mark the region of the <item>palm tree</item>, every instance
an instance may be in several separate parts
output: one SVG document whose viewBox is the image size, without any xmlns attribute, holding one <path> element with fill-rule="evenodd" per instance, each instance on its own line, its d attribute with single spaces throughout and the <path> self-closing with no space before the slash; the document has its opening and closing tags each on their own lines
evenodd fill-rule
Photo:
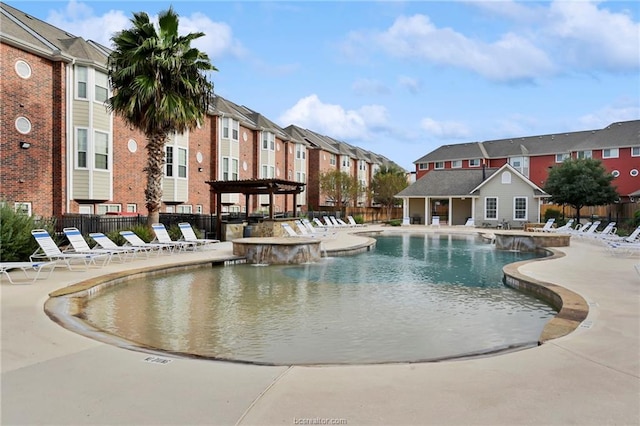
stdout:
<svg viewBox="0 0 640 426">
<path fill-rule="evenodd" d="M 134 13 L 131 23 L 134 27 L 117 32 L 111 39 L 114 49 L 108 59 L 109 78 L 114 95 L 106 101 L 108 108 L 124 119 L 127 124 L 143 132 L 147 140 L 147 163 L 144 169 L 147 178 L 145 196 L 149 224 L 158 222 L 162 198 L 162 182 L 165 160 L 164 146 L 171 134 L 184 132 L 195 128 L 205 115 L 213 90 L 213 85 L 206 78 L 206 71 L 217 71 L 206 54 L 190 46 L 192 41 L 203 36 L 201 32 L 180 36 L 178 32 L 178 15 L 170 8 L 159 14 L 157 29 L 145 12 Z"/>
</svg>

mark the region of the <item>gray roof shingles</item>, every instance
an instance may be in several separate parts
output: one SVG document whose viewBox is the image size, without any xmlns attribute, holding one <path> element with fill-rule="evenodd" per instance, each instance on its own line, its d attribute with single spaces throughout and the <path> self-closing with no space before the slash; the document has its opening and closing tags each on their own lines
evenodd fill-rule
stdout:
<svg viewBox="0 0 640 426">
<path fill-rule="evenodd" d="M 415 197 L 434 196 L 451 197 L 470 196 L 471 192 L 487 178 L 494 174 L 498 169 L 492 168 L 484 170 L 484 180 L 483 178 L 483 169 L 459 169 L 437 170 L 428 173 L 396 195 L 396 197 Z"/>
</svg>

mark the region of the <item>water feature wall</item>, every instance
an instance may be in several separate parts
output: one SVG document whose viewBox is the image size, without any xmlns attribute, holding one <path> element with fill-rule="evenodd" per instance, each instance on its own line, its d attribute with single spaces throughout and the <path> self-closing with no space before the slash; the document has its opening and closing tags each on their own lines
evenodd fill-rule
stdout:
<svg viewBox="0 0 640 426">
<path fill-rule="evenodd" d="M 300 264 L 320 261 L 322 254 L 321 241 L 313 238 L 284 238 L 273 237 L 269 238 L 246 238 L 238 239 L 233 241 L 233 254 L 239 256 L 245 256 L 247 263 L 265 265 L 288 264 Z"/>
<path fill-rule="evenodd" d="M 564 247 L 569 246 L 570 240 L 570 235 L 539 233 L 495 233 L 495 247 L 499 250 L 530 252 L 535 251 L 539 248 L 550 247 Z"/>
</svg>

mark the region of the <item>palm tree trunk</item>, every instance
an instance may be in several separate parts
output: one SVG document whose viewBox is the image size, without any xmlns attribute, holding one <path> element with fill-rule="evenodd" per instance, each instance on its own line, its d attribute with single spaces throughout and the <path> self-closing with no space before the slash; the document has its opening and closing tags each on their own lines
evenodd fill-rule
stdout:
<svg viewBox="0 0 640 426">
<path fill-rule="evenodd" d="M 147 224 L 151 227 L 151 224 L 159 222 L 159 214 L 162 203 L 162 181 L 164 174 L 165 155 L 164 148 L 166 141 L 168 138 L 166 134 L 162 133 L 148 136 L 146 150 L 147 148 L 147 165 L 144 170 L 147 176 L 147 185 L 145 191 L 145 199 L 148 216 Z"/>
</svg>

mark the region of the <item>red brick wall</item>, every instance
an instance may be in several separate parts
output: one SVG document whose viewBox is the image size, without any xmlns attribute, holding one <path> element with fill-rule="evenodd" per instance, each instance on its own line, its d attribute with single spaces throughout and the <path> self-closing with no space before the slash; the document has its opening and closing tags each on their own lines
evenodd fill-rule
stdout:
<svg viewBox="0 0 640 426">
<path fill-rule="evenodd" d="M 49 217 L 55 213 L 64 211 L 64 188 L 66 184 L 63 173 L 64 167 L 64 102 L 60 102 L 60 95 L 64 100 L 64 65 L 55 63 L 4 44 L 0 44 L 0 52 L 2 57 L 0 72 L 0 86 L 1 92 L 0 105 L 2 113 L 0 147 L 0 198 L 9 202 L 32 202 L 32 214 Z M 23 60 L 29 64 L 32 72 L 30 78 L 24 79 L 18 76 L 14 68 L 17 60 Z M 16 131 L 15 120 L 21 116 L 26 117 L 31 123 L 31 132 L 25 135 Z M 31 143 L 30 149 L 22 149 L 18 146 L 20 142 Z"/>
</svg>

